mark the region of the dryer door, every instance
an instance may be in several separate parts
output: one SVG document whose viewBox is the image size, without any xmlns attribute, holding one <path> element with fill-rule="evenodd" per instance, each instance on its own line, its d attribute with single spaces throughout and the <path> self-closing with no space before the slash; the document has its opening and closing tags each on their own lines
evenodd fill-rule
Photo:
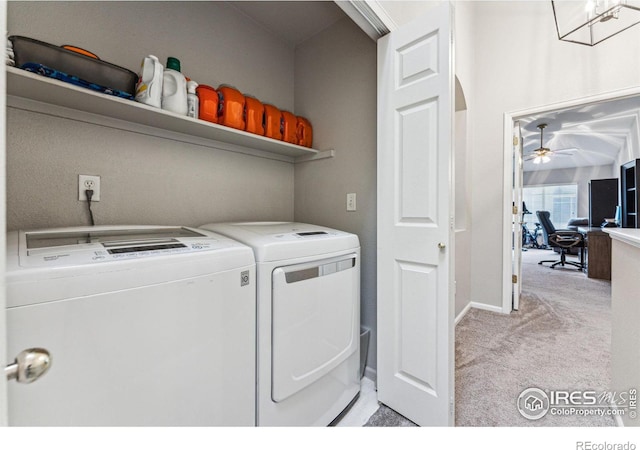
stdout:
<svg viewBox="0 0 640 450">
<path fill-rule="evenodd" d="M 272 398 L 274 402 L 280 402 L 327 374 L 359 349 L 359 316 L 360 270 L 358 253 L 353 253 L 334 258 L 278 268 L 273 271 L 272 314 Z"/>
</svg>

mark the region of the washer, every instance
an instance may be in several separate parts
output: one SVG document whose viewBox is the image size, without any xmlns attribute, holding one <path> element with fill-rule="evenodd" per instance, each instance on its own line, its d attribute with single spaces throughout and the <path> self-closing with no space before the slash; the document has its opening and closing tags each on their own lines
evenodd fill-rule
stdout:
<svg viewBox="0 0 640 450">
<path fill-rule="evenodd" d="M 257 424 L 261 426 L 326 426 L 336 419 L 358 395 L 360 387 L 359 365 L 360 253 L 358 237 L 353 234 L 309 224 L 286 222 L 254 222 L 245 223 L 208 224 L 201 227 L 228 236 L 253 248 L 256 257 L 258 316 L 257 328 L 258 345 Z"/>
<path fill-rule="evenodd" d="M 95 227 L 10 232 L 7 238 L 7 327 L 9 355 L 16 355 L 25 348 L 44 347 L 51 352 L 51 368 L 30 386 L 11 382 L 8 387 L 10 425 L 43 426 L 255 426 L 255 265 L 252 249 L 213 232 L 182 227 Z"/>
</svg>

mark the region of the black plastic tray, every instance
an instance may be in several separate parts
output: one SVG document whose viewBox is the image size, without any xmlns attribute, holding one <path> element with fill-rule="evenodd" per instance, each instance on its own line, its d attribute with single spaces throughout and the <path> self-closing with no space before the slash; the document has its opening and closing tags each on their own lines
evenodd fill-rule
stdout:
<svg viewBox="0 0 640 450">
<path fill-rule="evenodd" d="M 67 49 L 30 38 L 21 36 L 10 36 L 9 39 L 12 43 L 15 57 L 15 66 L 20 68 L 27 63 L 36 63 L 99 85 L 118 90 L 134 95 L 138 75 L 132 71 L 104 61 L 86 56 Z"/>
</svg>

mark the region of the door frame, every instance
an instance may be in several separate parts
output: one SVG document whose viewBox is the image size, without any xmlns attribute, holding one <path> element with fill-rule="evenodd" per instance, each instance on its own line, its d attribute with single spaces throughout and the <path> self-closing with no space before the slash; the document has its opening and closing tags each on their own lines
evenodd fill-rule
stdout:
<svg viewBox="0 0 640 450">
<path fill-rule="evenodd" d="M 512 165 L 513 151 L 512 138 L 514 122 L 528 116 L 548 113 L 553 111 L 631 97 L 640 95 L 640 85 L 603 93 L 520 110 L 504 113 L 503 128 L 503 258 L 503 286 L 502 313 L 509 314 L 512 310 L 512 265 L 513 261 L 511 245 L 512 235 L 512 216 L 513 180 Z"/>
<path fill-rule="evenodd" d="M 512 195 L 512 248 L 512 274 L 516 276 L 512 282 L 512 310 L 519 310 L 520 297 L 522 290 L 522 255 L 523 247 L 522 243 L 523 207 L 524 202 L 522 197 L 523 189 L 523 153 L 522 128 L 519 120 L 514 120 L 512 130 L 512 172 L 513 176 Z"/>
<path fill-rule="evenodd" d="M 0 370 L 0 405 L 0 426 L 8 426 L 8 408 L 7 381 L 4 372 L 5 364 L 8 362 L 6 342 L 7 344 L 6 319 L 6 296 L 5 279 L 6 263 L 5 259 L 6 251 L 6 141 L 6 70 L 2 69 L 0 73 L 0 114 L 0 256 L 0 296 Z M 7 0 L 0 0 L 0 35 L 7 36 Z"/>
</svg>

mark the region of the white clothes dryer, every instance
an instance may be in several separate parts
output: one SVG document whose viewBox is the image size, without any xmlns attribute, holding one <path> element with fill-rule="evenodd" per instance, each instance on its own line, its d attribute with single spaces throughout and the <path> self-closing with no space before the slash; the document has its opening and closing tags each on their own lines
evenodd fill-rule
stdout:
<svg viewBox="0 0 640 450">
<path fill-rule="evenodd" d="M 8 233 L 7 239 L 7 319 L 8 355 L 16 355 L 26 348 L 43 347 L 51 353 L 51 367 L 41 378 L 29 385 L 8 383 L 9 424 L 21 426 L 253 426 L 255 422 L 255 264 L 251 248 L 211 232 L 182 227 L 114 226 L 97 226 Z"/>
<path fill-rule="evenodd" d="M 360 250 L 357 235 L 315 225 L 286 222 L 255 222 L 246 223 L 207 224 L 201 227 L 228 236 L 253 248 L 256 260 L 258 313 L 257 332 L 258 365 L 257 406 L 257 425 L 262 426 L 325 426 L 331 424 L 359 394 Z"/>
</svg>

